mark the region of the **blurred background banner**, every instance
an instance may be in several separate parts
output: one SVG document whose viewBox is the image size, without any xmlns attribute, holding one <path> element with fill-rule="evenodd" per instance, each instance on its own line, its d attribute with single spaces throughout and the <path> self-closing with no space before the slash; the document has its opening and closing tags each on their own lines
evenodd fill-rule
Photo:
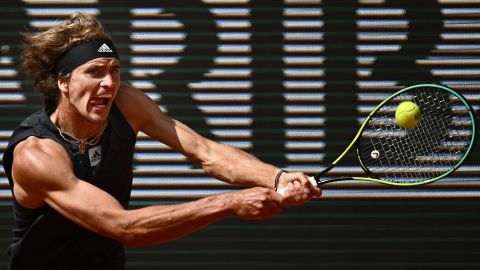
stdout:
<svg viewBox="0 0 480 270">
<path fill-rule="evenodd" d="M 167 113 L 207 137 L 240 148 L 284 169 L 316 173 L 338 156 L 352 139 L 361 122 L 375 105 L 396 90 L 418 83 L 437 83 L 461 92 L 479 110 L 480 104 L 480 2 L 472 0 L 422 0 L 418 1 L 376 0 L 183 0 L 176 1 L 51 0 L 0 1 L 0 160 L 15 126 L 27 116 L 43 107 L 41 96 L 32 90 L 32 82 L 25 79 L 18 69 L 21 46 L 21 32 L 40 30 L 58 23 L 60 19 L 74 12 L 83 12 L 97 15 L 111 34 L 121 55 L 122 80 L 143 90 Z M 248 222 L 230 218 L 182 239 L 150 248 L 128 249 L 128 269 L 404 269 L 480 269 L 480 157 L 478 143 L 468 161 L 452 176 L 433 185 L 408 189 L 387 187 L 378 184 L 343 182 L 326 185 L 322 199 L 291 209 L 268 221 Z M 132 199 L 131 207 L 184 202 L 212 194 L 240 189 L 204 175 L 200 167 L 165 145 L 139 133 L 136 147 Z M 4 170 L 0 167 L 0 267 L 6 267 L 8 259 L 6 248 L 10 242 L 11 196 Z M 351 154 L 332 172 L 339 175 L 359 175 L 361 171 Z"/>
</svg>

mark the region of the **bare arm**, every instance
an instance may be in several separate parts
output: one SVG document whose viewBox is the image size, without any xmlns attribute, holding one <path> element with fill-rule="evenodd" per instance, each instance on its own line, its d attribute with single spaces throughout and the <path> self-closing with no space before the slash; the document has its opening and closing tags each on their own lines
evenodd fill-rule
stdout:
<svg viewBox="0 0 480 270">
<path fill-rule="evenodd" d="M 14 182 L 14 189 L 15 197 L 23 206 L 32 208 L 39 207 L 46 203 L 62 215 L 83 227 L 102 235 L 115 239 L 128 246 L 138 246 L 164 242 L 184 236 L 229 215 L 234 215 L 247 219 L 263 219 L 279 212 L 281 208 L 282 197 L 269 189 L 261 188 L 250 189 L 208 197 L 183 204 L 163 206 L 154 206 L 132 210 L 125 210 L 112 196 L 92 185 L 75 177 L 72 171 L 72 166 L 69 156 L 63 148 L 52 140 L 30 137 L 15 147 L 12 171 Z"/>
<path fill-rule="evenodd" d="M 127 85 L 123 84 L 117 96 L 117 103 L 136 131 L 142 131 L 148 135 L 168 145 L 177 151 L 181 152 L 191 160 L 201 164 L 206 173 L 221 180 L 234 184 L 273 188 L 275 177 L 280 169 L 276 167 L 261 161 L 255 157 L 239 149 L 226 145 L 217 143 L 201 136 L 185 125 L 165 115 L 151 99 L 139 90 Z M 319 190 L 311 186 L 306 176 L 301 173 L 286 173 L 281 175 L 280 188 L 291 182 L 298 181 L 301 185 L 293 186 L 290 190 L 295 190 L 296 201 L 308 199 L 313 195 L 319 195 Z M 308 190 L 305 195 L 304 189 Z"/>
</svg>

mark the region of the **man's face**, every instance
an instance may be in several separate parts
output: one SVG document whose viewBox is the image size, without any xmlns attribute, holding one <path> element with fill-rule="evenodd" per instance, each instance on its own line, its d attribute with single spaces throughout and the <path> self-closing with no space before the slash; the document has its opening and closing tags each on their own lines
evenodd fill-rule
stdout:
<svg viewBox="0 0 480 270">
<path fill-rule="evenodd" d="M 120 85 L 120 66 L 118 60 L 114 58 L 96 58 L 85 63 L 73 70 L 68 81 L 58 83 L 60 88 L 67 98 L 69 103 L 75 108 L 77 112 L 89 122 L 98 124 L 106 121 L 109 112 Z"/>
</svg>

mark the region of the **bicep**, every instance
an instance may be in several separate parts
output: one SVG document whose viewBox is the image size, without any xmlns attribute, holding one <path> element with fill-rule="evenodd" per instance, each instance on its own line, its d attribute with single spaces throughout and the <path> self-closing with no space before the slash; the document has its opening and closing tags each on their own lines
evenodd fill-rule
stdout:
<svg viewBox="0 0 480 270">
<path fill-rule="evenodd" d="M 18 189 L 24 191 L 25 196 L 19 199 L 28 205 L 30 196 L 39 202 L 45 203 L 65 217 L 83 227 L 103 235 L 113 236 L 119 233 L 115 231 L 118 227 L 116 223 L 124 210 L 118 201 L 104 191 L 78 178 L 74 175 L 70 158 L 64 149 L 56 143 L 50 140 L 33 138 L 19 144 L 15 150 L 12 171 L 13 180 Z"/>
<path fill-rule="evenodd" d="M 125 211 L 118 201 L 114 199 L 111 195 L 87 182 L 79 179 L 71 179 L 69 185 L 64 188 L 45 191 L 45 202 L 55 210 L 65 217 L 85 228 L 97 233 L 115 238 L 121 232 L 117 231 L 122 227 L 118 225 L 120 218 Z"/>
</svg>

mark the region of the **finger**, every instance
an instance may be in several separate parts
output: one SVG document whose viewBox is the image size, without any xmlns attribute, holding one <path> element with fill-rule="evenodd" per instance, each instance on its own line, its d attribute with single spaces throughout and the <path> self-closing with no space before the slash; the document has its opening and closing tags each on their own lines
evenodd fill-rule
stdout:
<svg viewBox="0 0 480 270">
<path fill-rule="evenodd" d="M 303 185 L 301 186 L 306 186 L 308 182 L 309 183 L 310 183 L 307 176 L 305 174 L 298 172 L 297 174 L 296 172 L 295 178 Z"/>
<path fill-rule="evenodd" d="M 302 203 L 305 198 L 303 197 L 306 197 L 304 189 L 301 182 L 300 181 L 296 181 L 293 183 L 296 196 L 294 197 L 297 203 Z"/>
<path fill-rule="evenodd" d="M 278 205 L 282 205 L 283 202 L 285 198 L 283 197 L 288 195 L 286 195 L 282 196 L 283 195 L 279 193 L 271 190 L 268 190 L 273 201 L 275 201 Z M 288 194 L 288 189 L 289 188 L 285 189 L 285 192 Z"/>
<path fill-rule="evenodd" d="M 317 184 L 314 185 L 312 182 L 316 183 L 316 180 L 312 177 L 309 178 L 304 175 L 300 178 L 302 179 L 301 181 L 305 191 L 303 192 L 308 193 L 309 198 L 314 197 L 318 197 L 321 195 L 321 191 Z"/>
<path fill-rule="evenodd" d="M 298 188 L 297 188 L 300 184 L 300 182 L 296 181 L 292 182 L 291 181 L 288 185 L 291 196 L 295 201 L 298 201 L 300 198 L 298 191 Z"/>
<path fill-rule="evenodd" d="M 309 182 L 305 188 L 309 190 L 311 192 L 310 197 L 320 197 L 321 195 L 321 190 L 319 186 L 317 185 L 313 185 L 312 182 L 310 182 L 310 180 L 313 181 L 317 181 L 312 178 L 314 177 L 311 177 L 311 179 L 309 178 Z"/>
<path fill-rule="evenodd" d="M 291 182 L 290 190 L 290 194 L 291 192 L 293 198 L 298 202 L 298 201 L 302 200 L 305 194 L 305 190 L 301 182 L 297 180 L 293 181 L 295 182 Z"/>
<path fill-rule="evenodd" d="M 292 200 L 290 196 L 290 191 L 289 193 L 288 187 L 286 187 L 282 189 L 279 194 L 283 197 L 282 206 L 285 208 L 289 208 L 292 204 Z"/>
<path fill-rule="evenodd" d="M 287 186 L 287 192 L 286 192 L 284 201 L 288 203 L 289 207 L 291 205 L 297 205 L 298 203 L 298 198 L 299 198 L 294 184 L 293 183 L 289 183 Z"/>
<path fill-rule="evenodd" d="M 288 185 L 288 188 L 290 195 L 288 198 L 290 203 L 295 204 L 297 204 L 298 201 L 302 199 L 301 198 L 298 191 L 298 186 L 300 186 L 300 182 L 296 181 L 292 182 L 291 181 Z"/>
</svg>

